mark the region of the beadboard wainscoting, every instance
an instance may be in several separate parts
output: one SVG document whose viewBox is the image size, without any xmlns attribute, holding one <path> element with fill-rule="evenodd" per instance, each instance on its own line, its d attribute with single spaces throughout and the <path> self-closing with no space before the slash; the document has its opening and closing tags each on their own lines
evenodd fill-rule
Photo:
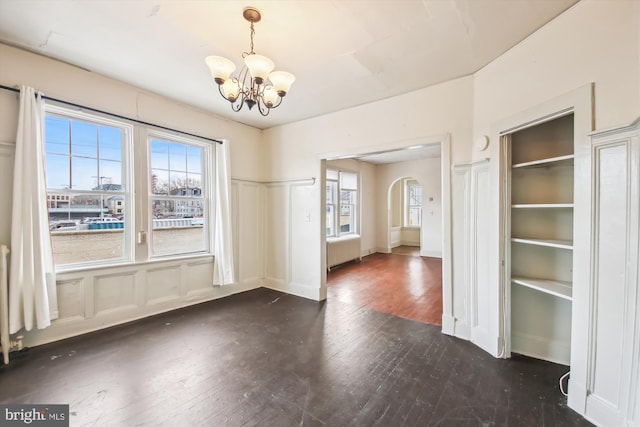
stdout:
<svg viewBox="0 0 640 427">
<path fill-rule="evenodd" d="M 318 286 L 321 282 L 320 273 L 316 266 L 322 255 L 319 231 L 316 226 L 320 222 L 317 217 L 320 211 L 319 202 L 319 185 L 315 179 L 301 179 L 270 182 L 264 184 L 265 204 L 265 236 L 264 243 L 265 271 L 263 286 L 272 289 L 315 300 L 324 300 L 326 296 L 326 287 Z"/>
</svg>

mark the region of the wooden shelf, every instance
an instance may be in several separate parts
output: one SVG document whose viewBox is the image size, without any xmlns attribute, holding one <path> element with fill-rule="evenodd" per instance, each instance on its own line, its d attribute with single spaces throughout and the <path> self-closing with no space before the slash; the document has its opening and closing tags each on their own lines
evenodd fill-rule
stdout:
<svg viewBox="0 0 640 427">
<path fill-rule="evenodd" d="M 558 208 L 571 208 L 575 207 L 573 203 L 552 203 L 550 204 L 513 204 L 511 207 L 515 209 L 536 209 L 551 208 L 549 209 Z"/>
<path fill-rule="evenodd" d="M 520 163 L 512 165 L 512 169 L 523 168 L 547 167 L 554 166 L 569 166 L 573 165 L 574 154 L 562 156 L 532 161 L 528 162 Z"/>
<path fill-rule="evenodd" d="M 510 238 L 512 242 L 541 246 L 563 249 L 573 250 L 573 242 L 569 240 L 563 240 L 541 239 L 513 238 Z"/>
<path fill-rule="evenodd" d="M 516 284 L 540 291 L 549 294 L 571 301 L 572 299 L 572 286 L 570 282 L 559 281 L 553 280 L 522 277 L 512 277 L 511 281 Z"/>
</svg>

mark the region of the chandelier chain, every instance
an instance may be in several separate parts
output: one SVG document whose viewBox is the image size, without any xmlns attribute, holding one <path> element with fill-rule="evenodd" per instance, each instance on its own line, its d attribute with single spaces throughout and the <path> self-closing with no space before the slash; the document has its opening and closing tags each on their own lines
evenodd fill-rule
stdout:
<svg viewBox="0 0 640 427">
<path fill-rule="evenodd" d="M 255 36 L 254 24 L 255 23 L 251 22 L 250 27 L 251 31 L 250 36 L 250 54 L 255 54 L 254 49 L 254 34 Z"/>
</svg>

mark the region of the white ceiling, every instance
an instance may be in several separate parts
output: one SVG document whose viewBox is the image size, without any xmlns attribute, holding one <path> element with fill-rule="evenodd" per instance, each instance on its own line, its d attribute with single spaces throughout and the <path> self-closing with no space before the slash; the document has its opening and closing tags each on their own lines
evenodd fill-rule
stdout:
<svg viewBox="0 0 640 427">
<path fill-rule="evenodd" d="M 425 145 L 416 145 L 403 149 L 387 151 L 375 153 L 370 153 L 353 157 L 359 160 L 373 164 L 384 164 L 408 161 L 429 158 L 435 158 L 440 157 L 441 152 L 440 148 L 440 144 L 427 144 Z"/>
<path fill-rule="evenodd" d="M 65 61 L 212 112 L 220 116 L 263 129 L 332 112 L 401 94 L 475 72 L 575 3 L 577 0 L 295 0 L 90 0 L 0 0 L 0 41 Z M 221 98 L 204 62 L 206 55 L 222 55 L 241 65 L 241 53 L 249 50 L 249 26 L 242 16 L 242 10 L 251 4 L 262 11 L 262 21 L 256 24 L 255 51 L 271 58 L 279 69 L 295 73 L 296 81 L 281 106 L 265 118 L 256 111 L 232 112 L 228 103 Z"/>
</svg>

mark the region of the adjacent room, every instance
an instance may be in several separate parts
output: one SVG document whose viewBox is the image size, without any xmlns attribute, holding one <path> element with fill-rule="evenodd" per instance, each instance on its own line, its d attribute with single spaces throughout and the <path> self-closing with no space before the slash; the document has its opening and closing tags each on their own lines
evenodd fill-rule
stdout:
<svg viewBox="0 0 640 427">
<path fill-rule="evenodd" d="M 640 426 L 640 26 L 640 0 L 479 0 L 139 1 L 0 0 L 0 251 L 0 423 L 44 415 L 65 425 L 340 426 L 557 425 Z"/>
</svg>

